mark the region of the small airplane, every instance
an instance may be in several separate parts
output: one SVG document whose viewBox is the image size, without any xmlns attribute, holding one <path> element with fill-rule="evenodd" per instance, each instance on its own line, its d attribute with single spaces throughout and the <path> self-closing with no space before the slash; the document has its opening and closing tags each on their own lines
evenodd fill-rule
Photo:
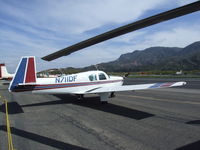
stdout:
<svg viewBox="0 0 200 150">
<path fill-rule="evenodd" d="M 0 80 L 12 80 L 12 79 L 14 76 L 14 74 L 11 74 L 7 72 L 7 69 L 4 63 L 3 63 L 1 64 L 0 65 Z"/>
<path fill-rule="evenodd" d="M 154 83 L 150 84 L 128 85 L 123 85 L 124 77 L 114 76 L 108 76 L 105 72 L 101 71 L 91 71 L 57 77 L 53 78 L 37 78 L 36 71 L 35 56 L 28 56 L 26 57 L 22 57 L 20 62 L 16 70 L 15 75 L 11 82 L 9 86 L 9 92 L 30 92 L 40 94 L 75 94 L 82 98 L 86 94 L 99 94 L 101 103 L 107 103 L 109 97 L 114 97 L 114 92 L 136 90 L 140 90 L 171 87 L 181 86 L 187 84 L 184 81 L 178 82 Z M 177 8 L 143 19 L 129 24 L 112 30 L 96 36 L 73 45 L 56 52 L 48 55 L 42 58 L 43 60 L 50 61 L 56 59 L 60 57 L 65 56 L 82 49 L 118 36 L 140 29 L 181 16 L 195 12 L 200 10 L 200 1 L 196 1 L 196 2 Z"/>
<path fill-rule="evenodd" d="M 9 92 L 30 92 L 40 94 L 74 94 L 83 99 L 83 95 L 88 94 L 99 94 L 101 103 L 107 103 L 109 97 L 114 97 L 114 92 L 136 90 L 152 89 L 159 88 L 172 87 L 185 85 L 187 82 L 177 82 L 155 83 L 150 84 L 128 85 L 123 85 L 124 78 L 119 76 L 108 76 L 105 72 L 101 71 L 90 71 L 74 74 L 68 75 L 64 75 L 59 77 L 51 78 L 37 78 L 36 74 L 36 70 L 35 57 L 33 56 L 29 56 L 25 57 L 22 57 L 17 69 L 14 77 L 11 82 L 9 86 Z"/>
</svg>

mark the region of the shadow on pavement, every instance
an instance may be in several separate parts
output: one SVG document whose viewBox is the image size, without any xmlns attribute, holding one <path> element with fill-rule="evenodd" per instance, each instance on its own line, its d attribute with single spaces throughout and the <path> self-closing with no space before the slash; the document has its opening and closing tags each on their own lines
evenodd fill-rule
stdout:
<svg viewBox="0 0 200 150">
<path fill-rule="evenodd" d="M 8 104 L 8 114 L 13 114 L 24 113 L 24 112 L 22 108 L 17 102 L 10 102 L 6 103 Z M 0 111 L 4 113 L 6 112 L 5 105 L 6 104 L 2 104 L 1 106 L 0 104 Z"/>
<path fill-rule="evenodd" d="M 192 120 L 194 121 L 189 121 L 185 123 L 187 124 L 196 125 L 200 125 L 200 120 Z M 200 147 L 199 148 L 200 150 Z"/>
<path fill-rule="evenodd" d="M 31 132 L 26 131 L 12 127 L 11 128 L 11 133 L 15 135 L 20 136 L 24 138 L 32 140 L 37 142 L 43 144 L 63 150 L 69 149 L 70 150 L 88 150 L 88 149 L 77 146 L 70 144 L 64 142 L 49 138 L 49 137 L 42 136 Z M 6 131 L 6 126 L 0 126 L 0 130 L 5 131 Z"/>
<path fill-rule="evenodd" d="M 76 96 L 63 94 L 64 95 L 53 95 L 59 98 L 60 100 L 44 102 L 40 103 L 30 104 L 25 105 L 21 105 L 21 107 L 26 107 L 43 106 L 50 105 L 67 104 L 72 104 L 81 106 L 90 108 L 101 111 L 118 115 L 122 116 L 127 117 L 138 120 L 143 119 L 154 116 L 154 115 L 143 111 L 135 110 L 137 109 L 132 109 L 125 107 L 113 104 L 107 103 L 109 104 L 101 104 L 100 101 L 99 97 L 87 97 L 82 100 L 78 100 Z"/>
<path fill-rule="evenodd" d="M 200 150 L 200 141 L 196 141 L 196 142 L 191 143 L 176 149 L 177 150 Z"/>
</svg>

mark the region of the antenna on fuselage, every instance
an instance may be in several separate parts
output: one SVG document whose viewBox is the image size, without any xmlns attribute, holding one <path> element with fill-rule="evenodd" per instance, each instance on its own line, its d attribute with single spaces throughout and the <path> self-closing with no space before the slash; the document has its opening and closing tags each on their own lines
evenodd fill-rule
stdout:
<svg viewBox="0 0 200 150">
<path fill-rule="evenodd" d="M 62 69 L 63 68 L 60 68 L 57 70 L 61 72 L 61 76 L 66 75 Z"/>
<path fill-rule="evenodd" d="M 98 70 L 98 64 L 94 65 L 94 66 L 98 72 L 99 68 Z"/>
</svg>

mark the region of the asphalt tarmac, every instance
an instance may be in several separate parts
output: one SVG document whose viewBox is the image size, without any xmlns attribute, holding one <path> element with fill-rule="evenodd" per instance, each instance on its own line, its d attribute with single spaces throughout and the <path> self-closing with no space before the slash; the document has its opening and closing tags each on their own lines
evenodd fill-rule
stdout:
<svg viewBox="0 0 200 150">
<path fill-rule="evenodd" d="M 81 101 L 72 95 L 38 95 L 15 93 L 9 93 L 7 90 L 8 85 L 2 85 L 0 82 L 0 95 L 6 98 L 9 102 L 9 114 L 14 148 L 18 150 L 84 150 L 88 149 L 95 150 L 195 150 L 200 150 L 200 79 L 183 79 L 189 84 L 180 88 L 170 88 L 164 89 L 122 92 L 116 93 L 116 97 L 111 99 L 108 104 L 101 104 L 98 97 L 92 95 L 87 97 Z M 7 149 L 7 139 L 5 117 L 5 112 L 4 103 L 0 107 L 0 149 L 4 150 Z M 174 79 L 127 79 L 125 84 L 129 84 L 150 83 L 166 81 L 174 81 Z"/>
</svg>

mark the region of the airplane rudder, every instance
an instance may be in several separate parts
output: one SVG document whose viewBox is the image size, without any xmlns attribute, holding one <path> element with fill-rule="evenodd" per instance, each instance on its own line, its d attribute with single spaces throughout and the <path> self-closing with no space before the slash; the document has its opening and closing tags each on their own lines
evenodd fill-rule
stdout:
<svg viewBox="0 0 200 150">
<path fill-rule="evenodd" d="M 36 68 L 35 57 L 34 56 L 30 56 L 29 58 L 28 56 L 26 70 L 25 74 L 25 78 L 24 82 L 27 83 L 35 83 L 36 81 Z"/>
</svg>

